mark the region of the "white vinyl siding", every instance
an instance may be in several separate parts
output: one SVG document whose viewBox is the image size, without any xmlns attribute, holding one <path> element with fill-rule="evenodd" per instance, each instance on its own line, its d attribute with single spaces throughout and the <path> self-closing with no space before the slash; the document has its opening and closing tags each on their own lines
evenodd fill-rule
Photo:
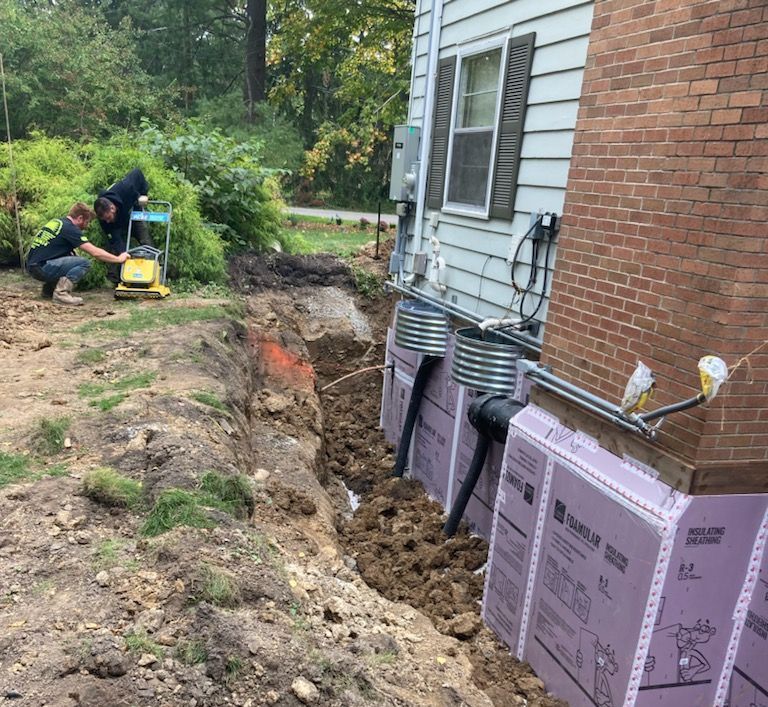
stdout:
<svg viewBox="0 0 768 707">
<path fill-rule="evenodd" d="M 408 252 L 430 251 L 429 238 L 434 235 L 441 243 L 441 255 L 446 261 L 446 299 L 485 316 L 497 316 L 508 313 L 515 298 L 507 258 L 514 238 L 528 231 L 531 215 L 540 210 L 562 213 L 594 3 L 563 0 L 446 0 L 443 7 L 439 54 L 440 60 L 459 56 L 462 47 L 476 41 L 506 33 L 514 39 L 535 32 L 535 47 L 527 92 L 526 110 L 509 219 L 489 213 L 487 219 L 426 204 L 420 238 L 408 241 Z M 419 0 L 416 11 L 415 44 L 408 123 L 418 126 L 433 118 L 423 116 L 426 92 L 435 89 L 434 80 L 426 76 L 431 0 Z M 527 283 L 531 253 L 531 242 L 526 242 L 520 252 L 523 263 L 515 270 L 515 281 Z M 526 300 L 523 316 L 527 316 L 536 306 L 543 280 L 540 275 L 537 287 Z M 551 269 L 556 259 L 556 242 L 550 250 L 547 267 Z M 430 225 L 434 210 L 440 210 L 437 228 Z M 546 315 L 546 300 L 535 317 L 541 321 Z M 541 247 L 538 262 L 541 269 L 545 255 Z M 519 314 L 513 303 L 512 316 Z"/>
</svg>

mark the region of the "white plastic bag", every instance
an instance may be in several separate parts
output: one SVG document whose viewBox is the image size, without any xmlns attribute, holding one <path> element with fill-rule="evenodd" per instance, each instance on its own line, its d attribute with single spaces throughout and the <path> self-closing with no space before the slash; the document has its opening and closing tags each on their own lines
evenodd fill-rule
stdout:
<svg viewBox="0 0 768 707">
<path fill-rule="evenodd" d="M 723 360 L 716 356 L 708 355 L 701 358 L 698 363 L 698 367 L 700 374 L 702 392 L 705 396 L 708 403 L 716 396 L 721 385 L 727 380 L 728 374 L 727 366 Z"/>
<path fill-rule="evenodd" d="M 628 413 L 633 412 L 641 408 L 651 396 L 655 385 L 655 379 L 651 370 L 644 364 L 638 360 L 638 365 L 627 383 L 621 403 L 620 407 L 623 412 Z"/>
</svg>

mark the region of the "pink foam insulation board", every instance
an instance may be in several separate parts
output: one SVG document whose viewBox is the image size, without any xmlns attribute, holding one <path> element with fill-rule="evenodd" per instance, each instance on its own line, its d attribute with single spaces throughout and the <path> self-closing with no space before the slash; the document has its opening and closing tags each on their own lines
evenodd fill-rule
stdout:
<svg viewBox="0 0 768 707">
<path fill-rule="evenodd" d="M 452 335 L 448 337 L 446 354 L 444 358 L 434 363 L 416 421 L 414 432 L 413 453 L 410 466 L 410 475 L 421 482 L 429 496 L 446 507 L 451 478 L 453 445 L 459 391 L 459 387 L 450 377 L 452 355 L 455 339 Z"/>
<path fill-rule="evenodd" d="M 737 668 L 749 677 L 738 684 L 754 699 L 766 682 L 765 642 L 759 643 L 761 610 L 758 571 L 766 530 L 768 495 L 688 497 L 659 482 L 652 470 L 604 450 L 588 436 L 568 430 L 546 413 L 530 405 L 511 421 L 494 515 L 483 608 L 484 619 L 517 655 L 527 659 L 550 691 L 571 705 L 708 707 L 727 704 L 729 685 L 732 702 Z M 751 615 L 753 629 L 746 630 Z"/>
<path fill-rule="evenodd" d="M 522 656 L 523 649 L 520 639 L 524 632 L 524 622 L 528 615 L 529 592 L 535 569 L 533 560 L 534 544 L 551 473 L 551 464 L 546 450 L 542 448 L 515 425 L 511 425 L 505 450 L 494 515 L 482 611 L 483 620 L 517 656 Z M 539 431 L 545 438 L 557 424 L 555 419 L 539 417 Z M 522 411 L 519 415 L 528 416 L 531 409 Z"/>
<path fill-rule="evenodd" d="M 743 592 L 750 562 L 758 563 L 752 556 L 755 541 L 766 511 L 766 496 L 713 496 L 693 498 L 677 522 L 671 559 L 654 624 L 637 702 L 637 706 L 664 705 L 679 705 L 681 699 L 686 705 L 706 707 L 724 702 L 726 684 L 719 686 L 719 680 L 727 661 L 729 650 L 734 651 L 733 634 L 743 622 L 743 617 L 733 617 Z"/>
<path fill-rule="evenodd" d="M 455 419 L 429 400 L 424 397 L 417 417 L 414 430 L 413 452 L 410 468 L 410 475 L 421 482 L 429 496 L 441 503 L 445 508 L 450 482 L 451 459 L 453 446 Z"/>
<path fill-rule="evenodd" d="M 738 636 L 733 669 L 730 676 L 726 704 L 730 707 L 768 707 L 768 549 L 766 545 L 766 535 L 768 535 L 768 523 L 767 521 L 759 539 L 762 545 L 762 562 L 756 559 L 755 564 L 751 571 L 755 572 L 754 583 L 750 597 L 745 606 L 744 623 Z"/>
</svg>

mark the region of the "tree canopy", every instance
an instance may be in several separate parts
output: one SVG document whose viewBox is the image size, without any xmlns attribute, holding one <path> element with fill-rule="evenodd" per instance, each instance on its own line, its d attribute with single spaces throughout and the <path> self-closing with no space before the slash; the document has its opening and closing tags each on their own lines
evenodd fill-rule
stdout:
<svg viewBox="0 0 768 707">
<path fill-rule="evenodd" d="M 80 140 L 106 137 L 121 129 L 136 130 L 143 118 L 161 127 L 178 124 L 183 117 L 199 117 L 203 124 L 226 132 L 238 139 L 257 137 L 264 146 L 262 154 L 267 165 L 292 171 L 283 181 L 298 197 L 323 199 L 336 204 L 371 205 L 386 192 L 392 127 L 406 116 L 414 0 L 88 0 L 0 0 L 0 51 L 4 58 L 12 136 L 20 139 L 33 130 Z"/>
</svg>

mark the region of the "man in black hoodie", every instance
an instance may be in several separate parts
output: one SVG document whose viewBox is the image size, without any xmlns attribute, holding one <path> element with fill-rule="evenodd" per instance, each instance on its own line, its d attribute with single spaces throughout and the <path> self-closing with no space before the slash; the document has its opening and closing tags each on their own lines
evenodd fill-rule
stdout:
<svg viewBox="0 0 768 707">
<path fill-rule="evenodd" d="M 106 250 L 116 255 L 125 252 L 131 212 L 136 208 L 142 208 L 147 205 L 149 185 L 140 168 L 134 168 L 122 179 L 100 192 L 94 203 L 94 208 L 102 229 L 108 239 Z M 153 245 L 145 221 L 135 221 L 131 229 L 132 240 L 136 239 L 141 245 Z M 119 268 L 112 266 L 108 268 L 107 277 L 114 283 L 119 282 Z"/>
</svg>

